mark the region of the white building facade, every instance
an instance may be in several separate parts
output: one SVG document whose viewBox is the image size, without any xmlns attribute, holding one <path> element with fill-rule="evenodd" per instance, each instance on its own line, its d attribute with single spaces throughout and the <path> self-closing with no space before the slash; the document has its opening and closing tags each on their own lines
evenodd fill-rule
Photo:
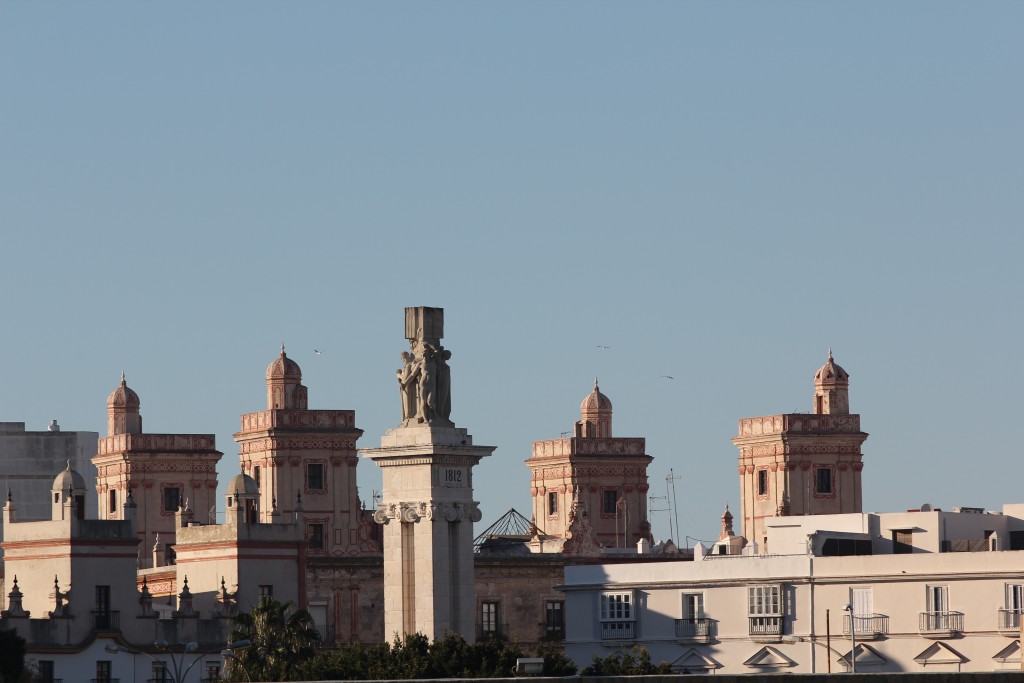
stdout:
<svg viewBox="0 0 1024 683">
<path fill-rule="evenodd" d="M 793 554 L 704 555 L 699 550 L 694 562 L 629 563 L 566 567 L 567 654 L 582 666 L 593 658 L 638 645 L 648 648 L 654 661 L 668 661 L 679 671 L 732 674 L 766 672 L 819 673 L 848 671 L 855 641 L 857 672 L 1020 670 L 1020 618 L 1024 602 L 1024 552 L 1017 550 L 1024 525 L 1021 506 L 1013 505 L 999 513 L 923 511 L 888 514 L 854 514 L 775 518 L 766 522 L 770 546 Z"/>
</svg>

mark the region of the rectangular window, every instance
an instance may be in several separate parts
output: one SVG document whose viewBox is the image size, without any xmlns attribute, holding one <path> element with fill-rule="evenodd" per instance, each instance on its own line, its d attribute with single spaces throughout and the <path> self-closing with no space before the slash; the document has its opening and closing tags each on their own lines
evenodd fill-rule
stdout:
<svg viewBox="0 0 1024 683">
<path fill-rule="evenodd" d="M 1019 634 L 1021 626 L 1021 614 L 1024 613 L 1024 584 L 1006 584 L 1005 589 L 1005 609 L 1000 610 L 1000 619 L 999 628 L 1002 630 L 1011 630 Z"/>
<path fill-rule="evenodd" d="M 682 619 L 690 621 L 697 621 L 704 618 L 704 608 L 703 593 L 682 593 Z"/>
<path fill-rule="evenodd" d="M 762 496 L 768 495 L 768 470 L 762 469 L 757 471 L 757 495 Z"/>
<path fill-rule="evenodd" d="M 182 494 L 182 489 L 175 486 L 171 486 L 163 488 L 163 511 L 171 513 L 176 512 L 179 508 L 181 504 Z"/>
<path fill-rule="evenodd" d="M 324 465 L 321 463 L 308 463 L 306 472 L 307 474 L 307 490 L 316 491 L 325 490 L 324 477 Z"/>
<path fill-rule="evenodd" d="M 603 492 L 602 505 L 602 514 L 616 514 L 617 510 L 617 506 L 619 498 L 619 494 L 617 490 L 606 490 Z"/>
<path fill-rule="evenodd" d="M 873 608 L 873 599 L 872 588 L 850 588 L 851 606 L 850 614 L 844 614 L 844 633 L 850 633 L 851 626 L 857 634 L 870 634 L 878 631 Z"/>
<path fill-rule="evenodd" d="M 117 495 L 115 489 L 109 489 L 109 500 L 108 509 L 109 513 L 116 513 L 117 509 Z"/>
<path fill-rule="evenodd" d="M 549 492 L 548 495 L 548 515 L 551 516 L 557 515 L 558 511 L 558 494 L 555 492 Z"/>
<path fill-rule="evenodd" d="M 254 472 L 253 477 L 258 489 L 261 487 L 261 466 L 255 466 L 253 472 Z"/>
<path fill-rule="evenodd" d="M 312 523 L 307 526 L 308 545 L 310 550 L 324 550 L 324 525 L 321 523 Z"/>
<path fill-rule="evenodd" d="M 550 600 L 545 602 L 546 624 L 546 631 L 545 633 L 548 638 L 560 640 L 564 638 L 564 601 L 552 601 Z"/>
<path fill-rule="evenodd" d="M 927 586 L 927 594 L 926 598 L 928 611 L 937 613 L 948 612 L 948 586 L 932 586 Z"/>
<path fill-rule="evenodd" d="M 111 661 L 107 660 L 98 660 L 96 663 L 96 676 L 95 683 L 111 683 Z"/>
<path fill-rule="evenodd" d="M 815 468 L 815 492 L 818 494 L 833 494 L 832 468 L 828 467 Z"/>
<path fill-rule="evenodd" d="M 633 639 L 635 632 L 634 628 L 635 620 L 633 605 L 633 592 L 610 592 L 600 594 L 600 611 L 599 609 L 602 639 Z"/>
<path fill-rule="evenodd" d="M 208 662 L 205 663 L 205 681 L 212 683 L 221 680 L 220 664 L 216 662 Z"/>
<path fill-rule="evenodd" d="M 259 593 L 261 600 L 265 598 L 273 598 L 273 585 L 259 585 Z"/>
<path fill-rule="evenodd" d="M 748 611 L 749 633 L 753 635 L 781 635 L 783 618 L 781 586 L 777 585 L 748 586 Z"/>
<path fill-rule="evenodd" d="M 169 676 L 168 670 L 165 662 L 159 661 L 152 661 L 151 678 L 151 683 L 167 683 L 171 680 Z"/>
<path fill-rule="evenodd" d="M 53 683 L 55 674 L 54 661 L 50 660 L 37 660 L 37 664 L 38 680 L 42 683 Z"/>
<path fill-rule="evenodd" d="M 486 635 L 498 633 L 499 627 L 498 628 L 499 603 L 495 602 L 481 602 L 481 632 Z"/>
<path fill-rule="evenodd" d="M 1006 589 L 1006 608 L 1018 612 L 1024 611 L 1024 584 L 1007 584 Z"/>
</svg>

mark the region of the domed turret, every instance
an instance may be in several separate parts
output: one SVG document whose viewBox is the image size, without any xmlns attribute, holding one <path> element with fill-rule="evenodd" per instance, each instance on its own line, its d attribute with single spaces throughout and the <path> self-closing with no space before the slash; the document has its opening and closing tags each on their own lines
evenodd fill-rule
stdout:
<svg viewBox="0 0 1024 683">
<path fill-rule="evenodd" d="M 600 411 L 612 411 L 612 404 L 610 400 L 607 396 L 600 392 L 597 379 L 596 378 L 594 388 L 583 400 L 580 407 L 581 414 L 585 415 L 588 413 Z"/>
<path fill-rule="evenodd" d="M 577 423 L 576 432 L 577 437 L 596 438 L 607 438 L 612 436 L 612 403 L 608 397 L 600 392 L 598 381 L 595 377 L 594 389 L 583 400 L 580 407 L 581 413 L 581 420 Z"/>
<path fill-rule="evenodd" d="M 86 485 L 82 475 L 70 467 L 70 461 L 67 461 L 67 467 L 56 476 L 51 487 L 52 501 L 52 520 L 65 519 L 65 507 L 70 503 L 74 503 L 75 509 L 74 515 L 79 519 L 84 519 L 84 512 Z"/>
<path fill-rule="evenodd" d="M 244 523 L 257 523 L 259 519 L 259 486 L 254 479 L 243 472 L 233 477 L 227 486 L 226 495 L 227 520 L 231 523 L 237 524 Z"/>
<path fill-rule="evenodd" d="M 301 384 L 302 374 L 299 365 L 287 356 L 282 343 L 280 355 L 268 365 L 266 373 L 268 405 L 268 409 L 307 409 L 308 401 L 306 387 Z"/>
<path fill-rule="evenodd" d="M 120 384 L 109 396 L 107 401 L 108 423 L 108 436 L 126 433 L 142 433 L 142 424 L 140 412 L 140 398 L 136 392 L 127 386 L 124 372 L 122 372 Z"/>
<path fill-rule="evenodd" d="M 227 494 L 233 498 L 236 494 L 240 497 L 255 497 L 259 495 L 259 489 L 255 480 L 244 473 L 240 473 L 231 479 L 227 487 Z"/>
<path fill-rule="evenodd" d="M 286 355 L 284 346 L 282 343 L 280 355 L 271 362 L 267 367 L 266 376 L 266 380 L 279 379 L 293 379 L 296 381 L 301 381 L 302 375 L 300 366 Z"/>
<path fill-rule="evenodd" d="M 66 494 L 70 489 L 73 494 L 80 494 L 84 495 L 86 488 L 85 481 L 81 474 L 71 468 L 69 460 L 66 469 L 60 472 L 55 478 L 51 490 L 53 492 L 62 492 Z"/>
<path fill-rule="evenodd" d="M 825 364 L 818 369 L 814 377 L 815 390 L 814 403 L 814 413 L 819 414 L 849 414 L 849 400 L 848 396 L 849 374 L 840 366 L 834 362 L 831 348 L 829 348 L 828 356 Z"/>
</svg>

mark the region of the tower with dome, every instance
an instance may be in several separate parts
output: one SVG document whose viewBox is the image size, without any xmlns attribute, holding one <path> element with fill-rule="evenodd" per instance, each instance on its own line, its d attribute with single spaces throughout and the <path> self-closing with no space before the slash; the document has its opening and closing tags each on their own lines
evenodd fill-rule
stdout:
<svg viewBox="0 0 1024 683">
<path fill-rule="evenodd" d="M 596 378 L 593 388 L 580 405 L 581 419 L 575 423 L 574 436 L 534 442 L 531 457 L 525 462 L 531 471 L 531 487 L 533 522 L 543 538 L 568 539 L 572 521 L 581 514 L 589 515 L 595 545 L 607 547 L 633 547 L 642 538 L 650 540 L 650 527 L 647 515 L 648 467 L 654 458 L 646 454 L 646 439 L 638 437 L 614 437 L 612 429 L 612 401 L 601 391 Z"/>
<path fill-rule="evenodd" d="M 827 359 L 814 375 L 814 392 L 811 413 L 792 413 L 740 419 L 738 435 L 731 440 L 740 451 L 738 469 L 741 484 L 742 520 L 743 536 L 761 546 L 762 552 L 769 552 L 764 519 L 777 516 L 831 514 L 862 512 L 861 474 L 863 467 L 861 447 L 868 435 L 861 431 L 860 416 L 849 412 L 849 374 L 836 363 L 830 348 Z"/>
<path fill-rule="evenodd" d="M 124 519 L 124 503 L 130 492 L 138 508 L 137 532 L 142 544 L 140 567 L 154 567 L 154 555 L 166 553 L 174 544 L 177 530 L 175 516 L 179 509 L 187 506 L 197 518 L 207 522 L 216 506 L 217 473 L 216 467 L 223 453 L 216 450 L 214 434 L 163 434 L 143 432 L 139 395 L 127 385 L 123 372 L 120 383 L 109 396 L 107 401 L 108 435 L 98 439 L 97 452 L 92 460 L 97 470 L 98 519 Z"/>
</svg>

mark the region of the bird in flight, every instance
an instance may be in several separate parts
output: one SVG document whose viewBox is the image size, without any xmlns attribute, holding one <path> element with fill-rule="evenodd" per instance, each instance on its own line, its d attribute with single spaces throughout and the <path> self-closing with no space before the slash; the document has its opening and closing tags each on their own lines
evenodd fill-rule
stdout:
<svg viewBox="0 0 1024 683">
<path fill-rule="evenodd" d="M 317 356 L 321 356 L 322 354 L 321 350 L 315 349 L 314 348 L 314 352 Z"/>
<path fill-rule="evenodd" d="M 605 345 L 597 345 L 597 348 L 605 349 L 609 349 L 612 347 Z"/>
<path fill-rule="evenodd" d="M 664 378 L 671 379 L 669 380 L 674 380 L 674 377 L 666 375 L 662 375 L 661 377 Z"/>
</svg>

